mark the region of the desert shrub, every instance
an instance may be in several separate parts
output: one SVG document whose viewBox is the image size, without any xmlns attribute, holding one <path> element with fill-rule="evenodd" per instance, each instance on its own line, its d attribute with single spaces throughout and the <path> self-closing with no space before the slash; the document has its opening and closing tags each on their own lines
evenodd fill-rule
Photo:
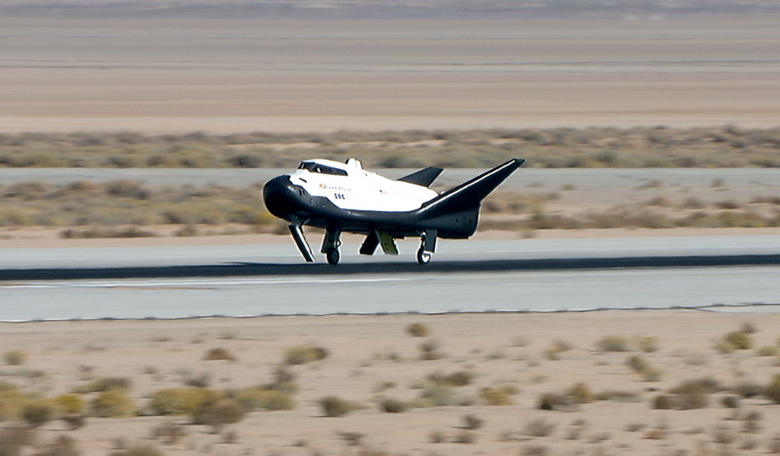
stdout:
<svg viewBox="0 0 780 456">
<path fill-rule="evenodd" d="M 348 446 L 362 446 L 365 434 L 357 432 L 339 432 L 338 434 L 340 438 L 346 442 Z"/>
<path fill-rule="evenodd" d="M 745 398 L 749 398 L 758 396 L 764 394 L 766 388 L 762 385 L 757 384 L 749 381 L 745 381 L 734 386 L 731 390 L 734 393 Z"/>
<path fill-rule="evenodd" d="M 110 453 L 109 456 L 163 456 L 163 453 L 155 447 L 151 445 L 143 444 L 138 444 L 130 447 L 130 448 L 118 450 Z"/>
<path fill-rule="evenodd" d="M 211 381 L 211 375 L 205 372 L 197 375 L 187 375 L 184 380 L 184 385 L 192 387 L 200 387 L 205 388 L 209 386 Z"/>
<path fill-rule="evenodd" d="M 246 409 L 240 405 L 237 401 L 230 399 L 222 399 L 216 402 L 206 404 L 193 415 L 193 422 L 196 424 L 203 424 L 211 426 L 215 434 L 219 433 L 225 425 L 235 423 L 241 420 L 246 413 Z"/>
<path fill-rule="evenodd" d="M 663 375 L 662 371 L 653 368 L 649 368 L 641 373 L 643 377 L 644 381 L 653 382 L 660 381 Z"/>
<path fill-rule="evenodd" d="M 721 400 L 721 402 L 724 407 L 731 408 L 739 408 L 740 404 L 739 397 L 735 396 L 724 396 Z"/>
<path fill-rule="evenodd" d="M 667 410 L 675 408 L 675 399 L 671 396 L 662 394 L 655 397 L 652 402 L 652 408 L 657 409 L 663 410 Z"/>
<path fill-rule="evenodd" d="M 527 435 L 535 437 L 545 437 L 551 435 L 554 430 L 556 425 L 547 421 L 542 418 L 527 422 L 523 432 Z"/>
<path fill-rule="evenodd" d="M 442 432 L 438 431 L 433 432 L 429 434 L 429 439 L 431 443 L 436 443 L 434 444 L 442 443 L 446 442 L 446 437 Z"/>
<path fill-rule="evenodd" d="M 274 383 L 291 383 L 295 381 L 296 377 L 292 370 L 286 366 L 278 366 L 273 373 L 274 379 Z"/>
<path fill-rule="evenodd" d="M 203 359 L 207 361 L 218 360 L 234 361 L 238 360 L 226 349 L 222 348 L 214 348 L 209 350 L 208 350 Z"/>
<path fill-rule="evenodd" d="M 549 448 L 542 445 L 529 445 L 525 446 L 520 454 L 523 456 L 546 456 L 550 453 Z"/>
<path fill-rule="evenodd" d="M 486 387 L 480 390 L 480 397 L 487 405 L 496 406 L 500 406 L 513 405 L 514 403 L 512 396 L 513 393 L 511 389 L 505 387 L 499 388 Z"/>
<path fill-rule="evenodd" d="M 644 358 L 638 355 L 634 355 L 627 359 L 626 364 L 630 367 L 636 372 L 642 375 L 645 381 L 658 381 L 662 375 L 661 371 L 653 368 L 646 362 Z"/>
<path fill-rule="evenodd" d="M 760 432 L 762 427 L 760 423 L 762 417 L 759 411 L 753 411 L 746 414 L 743 418 L 743 432 L 755 434 Z"/>
<path fill-rule="evenodd" d="M 194 415 L 206 405 L 217 402 L 222 396 L 217 392 L 206 388 L 175 388 L 159 390 L 152 395 L 149 405 L 150 410 L 157 415 Z"/>
<path fill-rule="evenodd" d="M 725 342 L 727 343 L 735 349 L 740 350 L 746 350 L 752 348 L 752 339 L 749 333 L 739 330 L 741 331 L 734 331 L 727 334 L 724 338 Z"/>
<path fill-rule="evenodd" d="M 597 343 L 598 348 L 603 351 L 616 352 L 623 352 L 629 350 L 629 345 L 628 341 L 625 337 L 617 336 L 603 336 Z"/>
<path fill-rule="evenodd" d="M 653 428 L 655 429 L 649 429 L 645 432 L 644 437 L 645 439 L 656 440 L 661 440 L 665 439 L 667 435 L 667 429 Z"/>
<path fill-rule="evenodd" d="M 561 394 L 549 393 L 545 393 L 540 396 L 537 408 L 550 411 L 555 410 L 560 410 L 571 406 L 572 404 L 571 399 L 565 395 Z"/>
<path fill-rule="evenodd" d="M 701 393 L 690 393 L 688 394 L 682 394 L 677 396 L 678 401 L 678 407 L 683 410 L 699 409 L 707 406 L 709 402 L 708 395 Z"/>
<path fill-rule="evenodd" d="M 453 443 L 466 444 L 471 444 L 475 443 L 476 439 L 475 435 L 464 430 L 459 433 L 453 440 Z"/>
<path fill-rule="evenodd" d="M 0 429 L 0 454 L 4 455 L 13 456 L 21 454 L 25 446 L 30 446 L 35 444 L 37 436 L 36 431 L 32 429 L 23 427 L 8 427 L 10 428 Z"/>
<path fill-rule="evenodd" d="M 380 410 L 389 413 L 401 413 L 406 411 L 407 407 L 406 403 L 402 401 L 395 399 L 391 398 L 387 398 L 382 400 L 380 404 Z"/>
<path fill-rule="evenodd" d="M 73 431 L 82 428 L 86 423 L 86 417 L 81 414 L 69 414 L 61 417 L 62 421 L 65 423 L 69 430 Z"/>
<path fill-rule="evenodd" d="M 626 364 L 634 371 L 640 373 L 650 368 L 649 364 L 647 362 L 643 357 L 638 355 L 635 355 L 630 357 L 626 360 Z"/>
<path fill-rule="evenodd" d="M 565 341 L 559 339 L 559 340 L 554 341 L 552 345 L 543 351 L 546 358 L 550 360 L 556 360 L 560 358 L 560 354 L 564 352 L 568 351 L 572 349 L 572 345 Z"/>
<path fill-rule="evenodd" d="M 635 392 L 630 391 L 616 390 L 607 390 L 600 392 L 596 395 L 596 399 L 600 401 L 605 400 L 620 402 L 640 402 L 641 398 L 640 394 Z"/>
<path fill-rule="evenodd" d="M 292 382 L 275 382 L 271 383 L 265 384 L 260 387 L 261 389 L 277 391 L 288 395 L 292 395 L 296 393 L 299 389 L 298 385 Z"/>
<path fill-rule="evenodd" d="M 718 382 L 711 378 L 700 378 L 702 379 L 687 380 L 670 389 L 669 392 L 675 395 L 674 400 L 674 407 L 680 409 L 685 410 L 703 408 L 709 404 L 708 394 L 720 391 L 722 388 Z"/>
<path fill-rule="evenodd" d="M 171 445 L 176 444 L 183 437 L 187 435 L 187 432 L 183 426 L 174 422 L 169 421 L 158 426 L 152 429 L 151 435 L 153 439 L 162 438 L 164 444 Z"/>
<path fill-rule="evenodd" d="M 658 351 L 658 342 L 657 338 L 649 336 L 635 336 L 633 339 L 634 344 L 638 350 L 645 353 L 650 353 Z"/>
<path fill-rule="evenodd" d="M 426 337 L 430 334 L 430 330 L 428 326 L 420 323 L 412 323 L 406 327 L 406 332 L 410 335 L 414 337 Z"/>
<path fill-rule="evenodd" d="M 764 346 L 757 349 L 756 354 L 759 356 L 777 356 L 779 352 L 778 347 L 774 346 Z"/>
<path fill-rule="evenodd" d="M 729 445 L 736 440 L 736 434 L 728 427 L 724 425 L 719 425 L 713 429 L 713 433 L 712 437 L 714 442 L 721 445 Z"/>
<path fill-rule="evenodd" d="M 441 345 L 438 341 L 433 339 L 429 339 L 420 345 L 419 347 L 422 353 L 420 358 L 423 360 L 436 360 L 441 359 L 445 356 L 439 351 Z"/>
<path fill-rule="evenodd" d="M 299 365 L 324 359 L 328 356 L 328 352 L 326 349 L 319 347 L 305 345 L 301 346 L 298 346 L 288 349 L 285 354 L 285 364 L 292 365 Z"/>
<path fill-rule="evenodd" d="M 768 398 L 774 402 L 780 404 L 780 374 L 777 374 L 771 382 L 767 386 L 765 389 L 765 393 Z"/>
<path fill-rule="evenodd" d="M 595 396 L 588 386 L 583 383 L 578 383 L 573 386 L 569 389 L 567 393 L 571 398 L 572 402 L 576 404 L 585 404 L 593 402 L 595 400 Z"/>
<path fill-rule="evenodd" d="M 326 417 L 341 417 L 353 411 L 356 407 L 354 403 L 340 398 L 336 396 L 328 396 L 319 400 L 320 406 Z"/>
<path fill-rule="evenodd" d="M 0 382 L 0 421 L 16 421 L 22 419 L 21 415 L 22 407 L 30 401 L 30 397 L 22 392 L 19 388 L 12 384 L 3 382 Z"/>
<path fill-rule="evenodd" d="M 484 423 L 484 421 L 475 415 L 471 414 L 463 416 L 463 427 L 470 430 L 476 430 L 482 427 Z"/>
<path fill-rule="evenodd" d="M 436 385 L 457 387 L 469 385 L 476 375 L 468 371 L 459 371 L 451 374 L 446 374 L 434 373 L 429 375 L 428 379 Z"/>
<path fill-rule="evenodd" d="M 80 395 L 70 393 L 72 394 L 64 394 L 54 398 L 54 402 L 61 412 L 68 414 L 78 414 L 82 413 L 85 406 L 84 401 Z"/>
<path fill-rule="evenodd" d="M 780 434 L 778 434 L 773 437 L 773 438 L 769 440 L 768 445 L 768 449 L 769 453 L 774 454 L 780 454 Z"/>
<path fill-rule="evenodd" d="M 268 411 L 287 410 L 291 410 L 295 408 L 295 403 L 289 392 L 272 389 L 266 389 L 266 387 L 253 387 L 242 389 L 235 394 L 234 399 L 244 407 L 250 410 L 263 410 Z"/>
<path fill-rule="evenodd" d="M 718 381 L 710 377 L 703 378 L 684 381 L 669 390 L 670 393 L 681 395 L 682 394 L 708 394 L 717 392 L 722 390 L 723 388 Z"/>
<path fill-rule="evenodd" d="M 82 388 L 77 389 L 81 393 L 102 392 L 114 389 L 118 389 L 125 390 L 130 388 L 131 384 L 131 380 L 127 378 L 113 377 L 104 377 L 94 381 Z"/>
<path fill-rule="evenodd" d="M 117 389 L 110 389 L 101 393 L 92 401 L 91 405 L 92 413 L 96 416 L 105 418 L 118 417 L 129 417 L 135 415 L 136 408 L 130 398 L 121 390 Z"/>
<path fill-rule="evenodd" d="M 464 399 L 456 394 L 452 387 L 436 385 L 423 389 L 419 400 L 415 402 L 416 405 L 421 407 L 440 406 L 455 406 L 464 404 Z"/>
<path fill-rule="evenodd" d="M 48 401 L 41 399 L 25 405 L 22 410 L 22 418 L 32 427 L 38 427 L 48 422 L 54 417 L 55 411 L 54 406 Z"/>
<path fill-rule="evenodd" d="M 27 354 L 22 350 L 15 349 L 17 350 L 10 350 L 5 352 L 3 356 L 4 360 L 6 364 L 16 366 L 22 365 L 26 362 Z"/>
<path fill-rule="evenodd" d="M 34 456 L 80 456 L 81 452 L 76 445 L 75 440 L 70 437 L 62 435 L 39 448 Z"/>
</svg>

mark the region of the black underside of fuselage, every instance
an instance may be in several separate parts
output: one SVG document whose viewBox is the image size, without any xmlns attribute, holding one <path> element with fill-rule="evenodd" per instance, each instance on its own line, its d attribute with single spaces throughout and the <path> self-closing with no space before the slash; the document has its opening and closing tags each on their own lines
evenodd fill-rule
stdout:
<svg viewBox="0 0 780 456">
<path fill-rule="evenodd" d="M 419 210 L 402 212 L 370 211 L 347 210 L 338 207 L 325 197 L 312 196 L 300 186 L 292 184 L 287 174 L 277 177 L 266 183 L 264 190 L 264 200 L 267 208 L 271 214 L 295 224 L 306 225 L 336 231 L 367 234 L 373 231 L 385 232 L 396 238 L 421 236 L 426 230 L 437 230 L 438 237 L 446 239 L 466 239 L 476 232 L 479 207 L 461 208 L 453 213 L 439 213 L 442 211 L 425 211 L 424 207 Z"/>
</svg>

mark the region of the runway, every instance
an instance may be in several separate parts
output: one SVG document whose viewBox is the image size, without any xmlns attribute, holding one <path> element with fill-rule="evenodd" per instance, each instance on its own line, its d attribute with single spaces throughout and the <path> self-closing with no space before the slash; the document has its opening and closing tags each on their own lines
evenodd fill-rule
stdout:
<svg viewBox="0 0 780 456">
<path fill-rule="evenodd" d="M 424 268 L 414 263 L 415 240 L 400 243 L 401 256 L 357 256 L 357 244 L 342 247 L 343 264 L 333 268 L 325 264 L 304 264 L 292 244 L 244 246 L 60 249 L 4 249 L 0 265 L 0 321 L 121 318 L 177 318 L 223 316 L 362 314 L 417 312 L 421 313 L 507 311 L 543 311 L 642 308 L 701 307 L 717 305 L 766 304 L 761 306 L 716 309 L 770 312 L 780 309 L 780 263 L 780 236 L 714 236 L 689 238 L 586 239 L 442 242 L 433 262 Z"/>
</svg>

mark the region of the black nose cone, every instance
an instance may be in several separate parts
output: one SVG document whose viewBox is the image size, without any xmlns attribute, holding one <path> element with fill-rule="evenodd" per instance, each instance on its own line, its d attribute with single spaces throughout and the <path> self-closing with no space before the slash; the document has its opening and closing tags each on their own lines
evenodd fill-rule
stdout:
<svg viewBox="0 0 780 456">
<path fill-rule="evenodd" d="M 265 205 L 269 212 L 275 216 L 286 219 L 293 208 L 292 199 L 295 195 L 292 185 L 287 175 L 283 175 L 274 178 L 265 184 L 263 190 L 263 197 Z"/>
</svg>

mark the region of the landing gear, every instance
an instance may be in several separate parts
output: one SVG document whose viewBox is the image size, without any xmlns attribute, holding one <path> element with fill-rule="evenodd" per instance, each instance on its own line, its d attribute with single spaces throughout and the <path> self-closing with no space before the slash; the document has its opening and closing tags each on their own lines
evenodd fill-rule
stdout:
<svg viewBox="0 0 780 456">
<path fill-rule="evenodd" d="M 329 248 L 326 253 L 326 257 L 328 264 L 333 265 L 335 265 L 339 263 L 340 259 L 340 253 L 338 247 L 332 247 L 334 248 Z"/>
<path fill-rule="evenodd" d="M 420 265 L 426 265 L 430 262 L 435 251 L 437 236 L 437 230 L 426 230 L 421 237 L 421 244 L 417 252 L 416 258 Z"/>
<path fill-rule="evenodd" d="M 417 261 L 420 265 L 427 265 L 430 261 L 432 257 L 432 253 L 428 251 L 424 250 L 425 249 L 421 246 L 418 250 L 416 255 Z"/>
<path fill-rule="evenodd" d="M 340 237 L 340 230 L 330 228 L 326 230 L 321 249 L 321 253 L 325 254 L 328 264 L 335 265 L 339 263 L 340 259 L 340 255 L 339 248 L 341 244 Z"/>
</svg>

